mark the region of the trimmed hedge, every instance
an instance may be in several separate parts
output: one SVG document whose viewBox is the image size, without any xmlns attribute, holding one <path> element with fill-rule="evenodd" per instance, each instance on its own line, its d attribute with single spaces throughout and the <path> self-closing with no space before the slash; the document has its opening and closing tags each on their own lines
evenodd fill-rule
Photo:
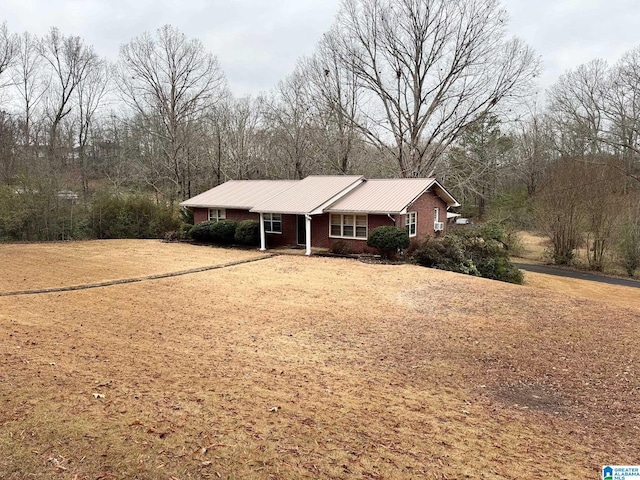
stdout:
<svg viewBox="0 0 640 480">
<path fill-rule="evenodd" d="M 259 221 L 251 220 L 244 220 L 239 223 L 235 232 L 235 241 L 240 244 L 244 245 L 253 246 L 258 246 L 260 243 L 260 225 Z"/>
<path fill-rule="evenodd" d="M 207 221 L 199 223 L 193 226 L 190 231 L 189 234 L 191 238 L 197 241 L 205 243 L 212 243 L 220 245 L 229 245 L 233 243 L 235 238 L 235 234 L 237 226 L 237 222 L 230 220 L 222 220 L 217 222 L 213 221 Z"/>
</svg>

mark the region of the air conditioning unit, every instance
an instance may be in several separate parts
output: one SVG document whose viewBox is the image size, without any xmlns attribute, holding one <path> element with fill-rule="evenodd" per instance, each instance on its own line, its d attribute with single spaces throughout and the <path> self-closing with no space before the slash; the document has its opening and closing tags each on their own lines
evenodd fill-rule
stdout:
<svg viewBox="0 0 640 480">
<path fill-rule="evenodd" d="M 444 229 L 444 223 L 442 222 L 434 222 L 434 231 L 443 231 Z"/>
</svg>

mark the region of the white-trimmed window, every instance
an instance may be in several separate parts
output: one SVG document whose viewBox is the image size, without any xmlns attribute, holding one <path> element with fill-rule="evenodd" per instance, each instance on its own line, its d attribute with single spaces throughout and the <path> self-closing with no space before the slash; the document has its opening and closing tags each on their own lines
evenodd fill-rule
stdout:
<svg viewBox="0 0 640 480">
<path fill-rule="evenodd" d="M 406 228 L 407 232 L 410 237 L 413 237 L 417 235 L 417 212 L 408 212 L 406 215 Z"/>
<path fill-rule="evenodd" d="M 368 229 L 368 219 L 367 215 L 349 214 L 330 214 L 330 236 L 336 238 L 344 238 L 367 239 Z"/>
<path fill-rule="evenodd" d="M 263 213 L 264 221 L 264 227 L 266 233 L 282 233 L 282 221 L 281 214 L 273 213 Z"/>
<path fill-rule="evenodd" d="M 225 209 L 209 209 L 208 212 L 208 217 L 209 221 L 211 221 L 218 222 L 218 221 L 226 219 L 226 213 Z"/>
</svg>

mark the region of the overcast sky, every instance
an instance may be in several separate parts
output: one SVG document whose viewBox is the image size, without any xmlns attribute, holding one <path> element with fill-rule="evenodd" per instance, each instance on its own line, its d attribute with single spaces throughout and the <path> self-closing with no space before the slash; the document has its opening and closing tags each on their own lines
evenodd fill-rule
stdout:
<svg viewBox="0 0 640 480">
<path fill-rule="evenodd" d="M 39 36 L 55 25 L 65 34 L 79 35 L 100 54 L 113 60 L 117 58 L 119 46 L 146 31 L 152 31 L 165 24 L 173 25 L 190 37 L 199 38 L 218 58 L 232 90 L 236 95 L 255 94 L 270 90 L 276 82 L 291 72 L 298 58 L 313 51 L 315 44 L 332 23 L 341 0 L 51 0 L 0 0 L 0 21 L 5 19 L 11 32 L 28 31 Z M 543 88 L 549 86 L 566 70 L 596 58 L 603 58 L 613 63 L 626 51 L 640 44 L 640 2 L 636 0 L 502 0 L 511 17 L 510 31 L 534 47 L 543 60 L 545 70 L 541 80 Z"/>
</svg>

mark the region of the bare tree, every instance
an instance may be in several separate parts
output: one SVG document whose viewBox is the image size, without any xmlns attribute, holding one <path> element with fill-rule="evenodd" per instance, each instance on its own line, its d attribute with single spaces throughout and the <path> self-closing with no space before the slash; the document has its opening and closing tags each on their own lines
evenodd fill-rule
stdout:
<svg viewBox="0 0 640 480">
<path fill-rule="evenodd" d="M 554 136 L 550 122 L 546 116 L 539 114 L 533 114 L 530 118 L 518 123 L 514 138 L 514 161 L 512 165 L 516 177 L 525 185 L 528 196 L 532 196 L 536 194 L 545 174 L 546 170 L 556 156 L 553 149 L 554 145 Z"/>
<path fill-rule="evenodd" d="M 8 30 L 6 21 L 0 24 L 0 87 L 3 87 L 7 85 L 3 79 L 3 74 L 11 65 L 17 53 L 17 36 L 14 34 L 10 34 Z"/>
<path fill-rule="evenodd" d="M 50 123 L 49 132 L 48 158 L 52 167 L 54 160 L 66 162 L 70 151 L 62 152 L 59 147 L 64 143 L 59 139 L 61 123 L 71 112 L 74 106 L 74 95 L 79 84 L 84 82 L 91 69 L 99 60 L 92 47 L 84 44 L 80 37 L 74 36 L 63 36 L 55 26 L 41 41 L 39 45 L 40 53 L 48 65 L 51 73 L 51 78 L 46 96 L 46 108 Z M 64 142 L 70 148 L 73 143 Z"/>
<path fill-rule="evenodd" d="M 637 47 L 624 55 L 620 61 L 610 70 L 608 82 L 605 89 L 602 110 L 607 123 L 604 133 L 601 137 L 602 142 L 612 148 L 612 152 L 624 160 L 624 170 L 627 175 L 640 181 L 640 47 Z"/>
<path fill-rule="evenodd" d="M 314 121 L 314 111 L 312 103 L 309 98 L 307 80 L 300 71 L 296 71 L 283 81 L 279 82 L 270 100 L 265 102 L 264 117 L 266 122 L 269 127 L 270 143 L 273 155 L 282 159 L 283 177 L 301 179 L 313 171 L 317 157 L 314 147 L 315 143 L 313 136 L 317 133 Z"/>
<path fill-rule="evenodd" d="M 38 39 L 26 31 L 17 39 L 17 50 L 15 66 L 12 73 L 13 82 L 20 98 L 22 121 L 22 139 L 21 143 L 27 156 L 35 157 L 29 154 L 32 143 L 32 125 L 34 121 L 34 113 L 38 107 L 48 87 L 42 72 L 43 66 L 43 59 L 38 50 L 39 44 Z"/>
<path fill-rule="evenodd" d="M 585 219 L 581 193 L 590 186 L 590 182 L 582 176 L 583 169 L 576 169 L 576 162 L 563 160 L 558 162 L 548 171 L 544 181 L 536 193 L 535 202 L 536 219 L 539 229 L 549 237 L 552 247 L 551 255 L 555 264 L 568 264 L 574 259 L 577 249 L 583 241 Z"/>
<path fill-rule="evenodd" d="M 216 103 L 226 83 L 216 59 L 211 53 L 206 52 L 202 43 L 195 39 L 190 40 L 173 27 L 166 25 L 157 31 L 155 36 L 145 33 L 121 47 L 119 67 L 119 85 L 124 99 L 137 114 L 147 118 L 146 125 L 154 128 L 153 133 L 163 140 L 162 158 L 167 177 L 173 186 L 171 196 L 181 198 L 188 196 L 190 178 L 187 159 L 187 143 L 188 133 L 194 122 L 204 117 L 210 107 Z"/>
<path fill-rule="evenodd" d="M 604 127 L 603 104 L 607 81 L 607 63 L 601 60 L 595 60 L 565 73 L 549 90 L 549 110 L 557 131 L 557 148 L 560 154 L 576 158 L 603 153 L 603 145 L 600 140 Z"/>
<path fill-rule="evenodd" d="M 358 82 L 368 93 L 367 106 L 354 121 L 367 137 L 396 160 L 400 175 L 405 176 L 432 174 L 447 149 L 456 139 L 465 126 L 493 111 L 506 102 L 526 93 L 538 69 L 538 63 L 531 48 L 518 39 L 506 40 L 507 15 L 496 0 L 344 0 L 338 23 L 339 36 L 342 40 L 339 50 L 343 67 L 352 70 Z"/>
<path fill-rule="evenodd" d="M 359 139 L 355 120 L 359 117 L 358 107 L 362 89 L 358 85 L 357 77 L 352 69 L 345 68 L 341 61 L 339 32 L 334 28 L 325 34 L 311 57 L 302 60 L 298 66 L 298 71 L 308 79 L 309 100 L 314 104 L 319 125 L 324 129 L 318 147 L 326 159 L 326 171 L 344 174 L 350 173 L 354 154 L 354 148 Z"/>
<path fill-rule="evenodd" d="M 82 187 L 85 197 L 88 196 L 89 190 L 88 177 L 87 148 L 96 113 L 101 104 L 108 92 L 110 67 L 105 60 L 95 58 L 87 67 L 83 81 L 80 82 L 76 90 L 77 95 L 78 115 L 78 138 L 77 142 L 81 176 Z"/>
</svg>

